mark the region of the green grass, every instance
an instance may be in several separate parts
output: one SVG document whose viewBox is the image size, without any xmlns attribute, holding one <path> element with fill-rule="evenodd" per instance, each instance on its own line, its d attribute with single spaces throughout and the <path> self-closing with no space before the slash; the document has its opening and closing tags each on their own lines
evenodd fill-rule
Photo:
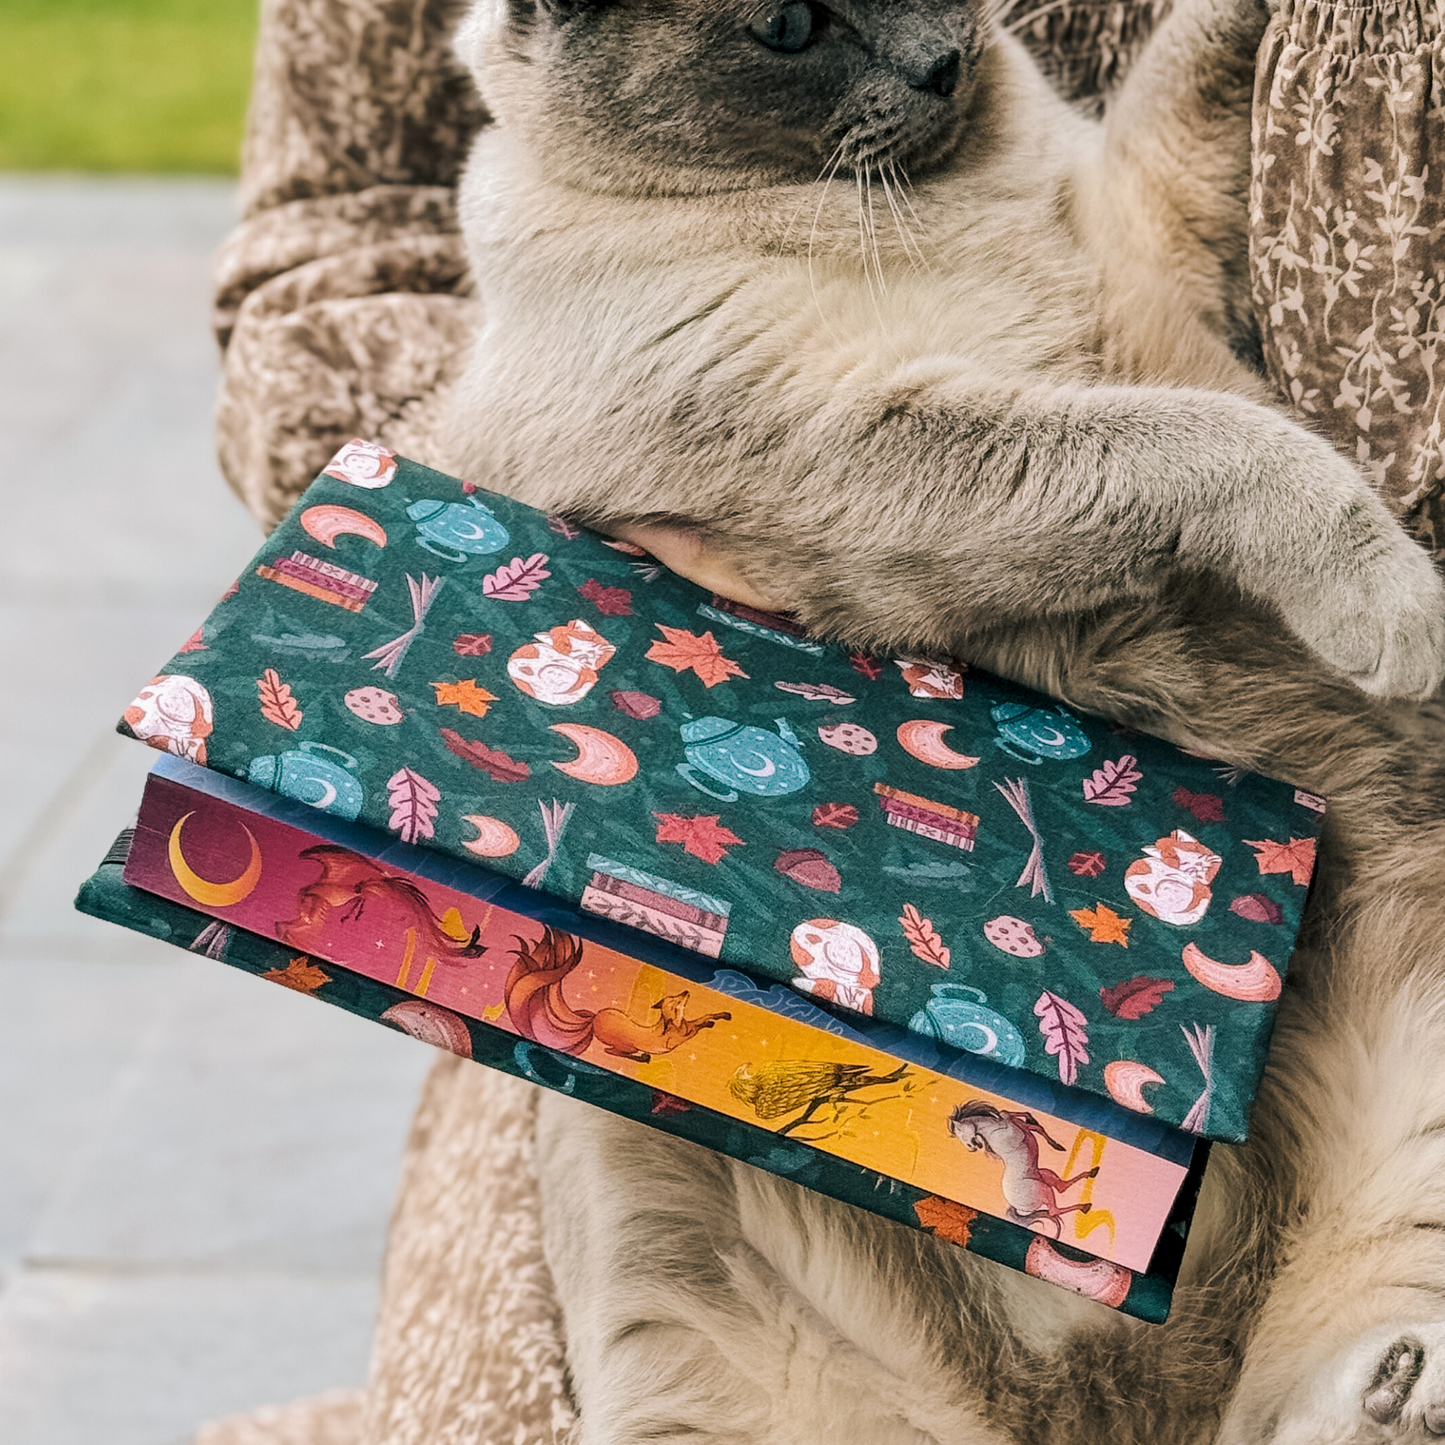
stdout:
<svg viewBox="0 0 1445 1445">
<path fill-rule="evenodd" d="M 75 170 L 97 172 L 235 173 L 238 165 L 260 0 L 0 0 L 0 170 Z"/>
</svg>

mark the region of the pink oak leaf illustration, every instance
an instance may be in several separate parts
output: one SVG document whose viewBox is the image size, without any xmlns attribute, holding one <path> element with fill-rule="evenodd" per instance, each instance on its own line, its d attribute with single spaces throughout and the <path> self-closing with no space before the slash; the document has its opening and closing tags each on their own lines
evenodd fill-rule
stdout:
<svg viewBox="0 0 1445 1445">
<path fill-rule="evenodd" d="M 1089 1063 L 1087 1021 L 1083 1013 L 1061 996 L 1045 989 L 1035 1003 L 1033 1011 L 1039 1020 L 1039 1029 L 1045 1040 L 1046 1054 L 1057 1058 L 1060 1081 L 1069 1086 L 1076 1082 L 1079 1067 Z"/>
<path fill-rule="evenodd" d="M 1102 806 L 1122 807 L 1128 805 L 1142 775 L 1136 766 L 1136 757 L 1127 754 L 1114 761 L 1106 762 L 1083 782 L 1082 788 L 1085 801 Z"/>
<path fill-rule="evenodd" d="M 547 554 L 538 552 L 526 559 L 518 558 L 483 578 L 482 588 L 485 595 L 494 601 L 527 602 L 535 590 L 551 575 L 545 566 L 549 559 Z"/>
<path fill-rule="evenodd" d="M 434 821 L 437 815 L 437 804 L 441 797 L 440 791 L 424 777 L 409 767 L 402 767 L 387 780 L 388 796 L 392 809 L 389 825 L 407 843 L 434 836 Z"/>
</svg>

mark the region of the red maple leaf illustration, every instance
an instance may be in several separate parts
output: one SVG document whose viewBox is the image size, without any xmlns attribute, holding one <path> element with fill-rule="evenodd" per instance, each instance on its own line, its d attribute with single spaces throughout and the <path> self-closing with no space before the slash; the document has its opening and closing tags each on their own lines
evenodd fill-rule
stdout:
<svg viewBox="0 0 1445 1445">
<path fill-rule="evenodd" d="M 1089 878 L 1100 876 L 1105 870 L 1106 862 L 1104 854 L 1098 851 L 1081 851 L 1073 854 L 1067 864 L 1070 871 L 1077 876 Z"/>
<path fill-rule="evenodd" d="M 1173 802 L 1189 811 L 1199 821 L 1207 823 L 1220 823 L 1224 821 L 1224 812 L 1223 801 L 1218 795 L 1203 793 L 1195 793 L 1179 785 L 1172 795 Z"/>
<path fill-rule="evenodd" d="M 727 856 L 729 846 L 743 846 L 745 842 L 720 823 L 720 815 L 687 817 L 662 813 L 654 813 L 658 826 L 655 841 L 681 844 L 687 853 L 710 864 L 716 864 Z"/>
<path fill-rule="evenodd" d="M 209 650 L 209 646 L 205 643 L 203 638 L 204 626 L 197 629 L 179 650 L 183 654 L 204 650 Z"/>
<path fill-rule="evenodd" d="M 1309 883 L 1315 865 L 1316 845 L 1314 838 L 1297 839 L 1292 837 L 1287 844 L 1268 840 L 1245 840 L 1255 851 L 1260 874 L 1288 873 L 1296 884 L 1303 886 Z"/>
<path fill-rule="evenodd" d="M 680 1098 L 664 1091 L 653 1089 L 652 1096 L 651 1114 L 656 1115 L 678 1114 L 690 1112 L 692 1106 Z"/>
<path fill-rule="evenodd" d="M 748 677 L 736 663 L 725 657 L 710 631 L 699 636 L 683 629 L 671 628 L 659 623 L 657 627 L 667 640 L 653 643 L 645 655 L 649 659 L 680 673 L 692 670 L 708 689 L 732 677 Z"/>
<path fill-rule="evenodd" d="M 453 641 L 453 650 L 458 656 L 475 657 L 484 656 L 491 652 L 493 645 L 493 637 L 489 634 L 460 634 Z"/>
<path fill-rule="evenodd" d="M 604 616 L 632 616 L 631 593 L 627 589 L 605 586 L 594 579 L 590 579 L 576 590 L 594 604 Z"/>
<path fill-rule="evenodd" d="M 1111 1015 L 1126 1020 L 1136 1020 L 1155 1009 L 1166 994 L 1175 988 L 1173 981 L 1140 975 L 1099 991 L 1101 1000 Z"/>
</svg>

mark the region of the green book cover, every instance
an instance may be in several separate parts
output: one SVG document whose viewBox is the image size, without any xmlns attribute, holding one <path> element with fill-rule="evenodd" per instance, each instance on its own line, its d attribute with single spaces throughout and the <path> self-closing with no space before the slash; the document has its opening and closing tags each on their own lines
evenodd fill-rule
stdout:
<svg viewBox="0 0 1445 1445">
<path fill-rule="evenodd" d="M 1311 875 L 1324 802 L 1285 784 L 1218 766 L 949 660 L 869 657 L 808 638 L 794 624 L 716 599 L 630 548 L 358 441 L 342 450 L 179 654 L 140 691 L 120 726 L 150 745 L 543 889 L 594 913 L 790 984 L 818 1001 L 892 1021 L 1214 1138 L 1242 1140 Z"/>
</svg>

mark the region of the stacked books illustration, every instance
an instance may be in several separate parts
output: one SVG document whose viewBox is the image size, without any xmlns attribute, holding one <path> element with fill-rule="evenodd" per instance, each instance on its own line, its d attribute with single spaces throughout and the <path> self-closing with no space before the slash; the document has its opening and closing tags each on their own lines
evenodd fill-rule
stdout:
<svg viewBox="0 0 1445 1445">
<path fill-rule="evenodd" d="M 1148 1320 L 1166 1318 L 1207 1140 L 1242 1140 L 1312 872 L 1324 801 L 1290 786 L 1214 764 L 946 660 L 872 657 L 810 639 L 794 624 L 706 594 L 630 548 L 359 442 L 342 450 L 179 654 L 139 691 L 120 728 L 160 752 L 136 821 L 81 893 L 81 908 L 766 1169 Z"/>
</svg>

